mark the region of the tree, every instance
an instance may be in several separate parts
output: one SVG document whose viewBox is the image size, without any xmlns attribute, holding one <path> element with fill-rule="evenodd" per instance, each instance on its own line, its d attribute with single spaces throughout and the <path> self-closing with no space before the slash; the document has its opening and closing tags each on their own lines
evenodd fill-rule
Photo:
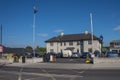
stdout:
<svg viewBox="0 0 120 80">
<path fill-rule="evenodd" d="M 37 52 L 41 54 L 44 54 L 46 52 L 46 48 L 37 46 L 36 49 Z"/>
<path fill-rule="evenodd" d="M 27 46 L 25 49 L 26 51 L 32 53 L 33 49 L 31 46 Z"/>
</svg>

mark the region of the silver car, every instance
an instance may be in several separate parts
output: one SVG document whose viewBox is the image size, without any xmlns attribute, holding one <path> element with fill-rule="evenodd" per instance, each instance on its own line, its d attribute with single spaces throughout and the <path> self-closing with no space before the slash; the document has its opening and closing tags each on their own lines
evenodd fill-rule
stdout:
<svg viewBox="0 0 120 80">
<path fill-rule="evenodd" d="M 72 53 L 71 57 L 74 58 L 79 58 L 80 56 L 80 54 L 78 53 Z"/>
</svg>

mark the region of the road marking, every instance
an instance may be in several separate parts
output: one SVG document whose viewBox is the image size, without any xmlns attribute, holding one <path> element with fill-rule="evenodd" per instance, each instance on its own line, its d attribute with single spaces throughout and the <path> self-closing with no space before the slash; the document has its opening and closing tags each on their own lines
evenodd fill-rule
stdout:
<svg viewBox="0 0 120 80">
<path fill-rule="evenodd" d="M 50 76 L 52 80 L 57 80 L 55 78 L 44 69 L 41 70 L 46 73 L 48 73 L 46 74 Z"/>
<path fill-rule="evenodd" d="M 78 75 L 74 75 L 62 74 L 52 74 L 40 73 L 34 73 L 22 72 L 22 75 L 30 75 L 37 76 L 50 77 L 52 76 L 57 77 L 61 77 L 68 78 L 79 77 L 83 77 L 85 76 Z M 2 71 L 0 72 L 6 73 L 6 72 L 10 74 L 17 74 L 18 76 L 19 72 L 11 71 L 12 72 L 6 71 Z"/>
<path fill-rule="evenodd" d="M 79 73 L 84 73 L 86 71 L 82 71 L 80 72 L 76 72 Z"/>
<path fill-rule="evenodd" d="M 81 72 L 74 70 L 71 71 L 78 73 L 82 73 L 81 74 L 85 72 L 86 71 L 79 71 Z"/>
<path fill-rule="evenodd" d="M 73 59 L 68 60 L 71 61 L 73 61 Z"/>
</svg>

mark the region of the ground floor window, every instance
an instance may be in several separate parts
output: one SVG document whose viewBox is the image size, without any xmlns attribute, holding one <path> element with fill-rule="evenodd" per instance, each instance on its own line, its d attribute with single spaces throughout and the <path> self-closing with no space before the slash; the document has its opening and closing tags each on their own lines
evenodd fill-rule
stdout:
<svg viewBox="0 0 120 80">
<path fill-rule="evenodd" d="M 54 49 L 50 49 L 50 52 L 54 52 Z"/>
</svg>

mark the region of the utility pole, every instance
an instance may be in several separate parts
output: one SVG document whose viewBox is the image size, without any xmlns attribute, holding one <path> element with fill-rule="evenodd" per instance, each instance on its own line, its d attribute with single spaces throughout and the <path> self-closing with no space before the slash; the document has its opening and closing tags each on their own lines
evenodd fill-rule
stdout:
<svg viewBox="0 0 120 80">
<path fill-rule="evenodd" d="M 35 21 L 37 10 L 36 5 L 34 5 L 33 10 L 34 8 L 34 12 L 33 25 L 33 54 L 35 58 Z"/>
<path fill-rule="evenodd" d="M 92 46 L 92 54 L 93 52 L 93 29 L 92 18 L 92 13 L 90 13 L 90 20 L 91 30 L 91 34 Z"/>
</svg>

